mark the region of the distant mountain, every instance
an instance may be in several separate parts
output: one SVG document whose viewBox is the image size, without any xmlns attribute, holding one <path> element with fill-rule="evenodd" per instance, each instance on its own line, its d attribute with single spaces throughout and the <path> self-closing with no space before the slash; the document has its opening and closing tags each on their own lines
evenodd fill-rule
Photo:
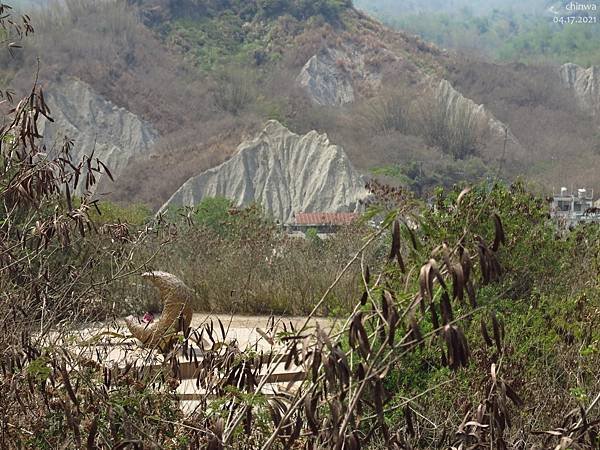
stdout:
<svg viewBox="0 0 600 450">
<path fill-rule="evenodd" d="M 529 0 L 526 2 L 519 0 L 479 0 L 475 1 L 469 0 L 354 0 L 354 4 L 358 8 L 375 13 L 388 14 L 395 16 L 405 15 L 424 12 L 442 13 L 458 15 L 467 13 L 477 15 L 487 15 L 491 13 L 495 10 L 512 10 L 519 13 L 536 13 L 541 14 L 551 5 L 557 3 L 556 1 L 542 0 Z"/>
<path fill-rule="evenodd" d="M 413 33 L 442 47 L 477 54 L 484 58 L 507 61 L 563 63 L 572 62 L 587 66 L 600 63 L 600 50 L 596 44 L 600 38 L 600 27 L 594 26 L 593 20 L 599 21 L 598 11 L 568 9 L 567 5 L 576 4 L 598 6 L 592 3 L 563 1 L 535 0 L 525 2 L 509 0 L 482 0 L 474 2 L 459 0 L 440 1 L 436 0 L 415 1 L 387 0 L 356 0 L 357 6 L 392 27 Z M 577 20 L 578 15 L 587 22 L 570 24 L 568 20 Z"/>
<path fill-rule="evenodd" d="M 564 178 L 594 187 L 600 179 L 592 169 L 600 160 L 595 148 L 596 119 L 581 108 L 572 92 L 561 82 L 558 67 L 499 63 L 441 48 L 408 32 L 392 30 L 344 1 L 223 2 L 215 0 L 130 0 L 126 2 L 79 1 L 63 3 L 31 16 L 37 33 L 25 42 L 23 56 L 11 61 L 10 70 L 0 67 L 0 79 L 23 91 L 29 87 L 40 57 L 40 82 L 45 86 L 59 86 L 62 80 L 77 79 L 105 103 L 132 115 L 156 133 L 134 157 L 113 162 L 121 176 L 109 189 L 113 200 L 145 203 L 158 210 L 185 182 L 234 158 L 239 143 L 251 141 L 268 120 L 274 119 L 299 136 L 327 134 L 344 152 L 356 171 L 365 176 L 377 176 L 427 196 L 435 186 L 474 181 L 497 174 L 508 180 L 522 174 L 544 187 Z M 78 142 L 94 142 L 94 130 L 103 126 L 82 102 L 67 103 L 56 109 L 57 116 L 87 118 L 86 131 Z M 119 130 L 112 138 L 129 153 Z M 65 125 L 67 135 L 76 132 Z"/>
</svg>

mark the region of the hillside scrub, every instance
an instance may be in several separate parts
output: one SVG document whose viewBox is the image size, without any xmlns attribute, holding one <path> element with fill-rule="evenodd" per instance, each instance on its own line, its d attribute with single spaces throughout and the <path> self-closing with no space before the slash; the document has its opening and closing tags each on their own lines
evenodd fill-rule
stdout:
<svg viewBox="0 0 600 450">
<path fill-rule="evenodd" d="M 111 171 L 96 159 L 72 160 L 68 140 L 57 155 L 45 151 L 35 127 L 42 116 L 51 116 L 40 85 L 33 85 L 26 97 L 3 115 L 0 144 L 0 446 L 8 448 L 158 447 L 178 449 L 311 448 L 554 448 L 598 449 L 600 426 L 600 336 L 597 325 L 600 302 L 600 226 L 582 226 L 562 235 L 548 217 L 548 206 L 522 183 L 490 181 L 467 188 L 437 189 L 430 205 L 421 203 L 405 190 L 370 182 L 373 197 L 360 223 L 323 242 L 311 233 L 310 239 L 291 240 L 265 219 L 258 207 L 234 208 L 223 199 L 208 200 L 194 208 L 148 218 L 142 208 L 124 208 L 70 195 L 79 182 L 92 187 L 97 173 Z M 210 339 L 197 366 L 202 369 L 195 382 L 205 390 L 193 415 L 185 416 L 178 407 L 179 359 L 192 346 L 193 331 L 181 336 L 155 373 L 125 363 L 112 366 L 99 355 L 96 360 L 83 350 L 95 343 L 77 333 L 86 325 L 112 322 L 128 312 L 150 308 L 147 289 L 136 284 L 138 274 L 151 268 L 172 270 L 186 280 L 198 298 L 197 309 L 257 312 L 312 312 L 340 319 L 332 330 L 306 328 L 265 331 L 266 337 L 282 347 L 269 368 L 294 362 L 307 372 L 292 392 L 268 394 L 261 390 L 259 355 L 228 342 L 223 324 L 208 323 L 198 331 Z M 373 228 L 365 223 L 381 219 L 380 225 Z"/>
<path fill-rule="evenodd" d="M 74 203 L 64 191 L 54 190 L 43 175 L 48 160 L 31 167 L 9 156 L 18 155 L 17 126 L 4 129 L 1 141 L 4 161 L 2 204 L 13 206 L 3 212 L 2 288 L 8 302 L 3 302 L 1 428 L 2 445 L 55 447 L 59 441 L 74 449 L 85 443 L 112 446 L 127 442 L 183 448 L 217 448 L 272 447 L 277 442 L 297 442 L 316 448 L 334 448 L 340 441 L 378 448 L 409 446 L 420 448 L 441 448 L 462 443 L 473 448 L 509 447 L 522 440 L 529 446 L 567 439 L 585 449 L 597 446 L 594 399 L 600 388 L 597 376 L 599 337 L 593 323 L 600 300 L 598 296 L 598 227 L 585 227 L 561 238 L 547 218 L 545 205 L 520 185 L 482 184 L 470 190 L 438 191 L 432 206 L 420 205 L 404 192 L 374 183 L 370 187 L 375 197 L 365 217 L 384 217 L 380 231 L 357 227 L 328 240 L 289 240 L 264 219 L 257 208 L 233 209 L 223 200 L 207 201 L 195 209 L 136 223 L 140 213 L 108 207 L 116 223 L 104 223 L 95 233 L 86 198 Z M 240 365 L 229 366 L 233 353 L 240 364 L 252 364 L 255 356 L 215 345 L 210 352 L 223 375 L 210 390 L 216 393 L 191 418 L 181 416 L 173 393 L 180 380 L 169 371 L 178 348 L 165 365 L 163 384 L 141 373 L 133 375 L 80 364 L 65 346 L 74 327 L 152 305 L 138 299 L 151 297 L 131 282 L 134 275 L 152 266 L 172 270 L 188 281 L 199 299 L 195 309 L 256 312 L 320 312 L 348 320 L 330 336 L 310 333 L 307 356 L 299 356 L 296 339 L 284 341 L 288 352 L 308 368 L 306 380 L 291 397 L 259 395 L 250 377 L 241 388 L 233 375 Z M 31 174 L 36 189 L 24 195 L 13 182 Z M 34 106 L 45 112 L 41 94 L 34 90 Z M 49 332 L 64 336 L 63 342 L 46 340 Z M 67 169 L 56 182 L 74 182 Z M 22 151 L 36 151 L 32 140 L 27 139 Z M 589 412 L 566 414 L 580 405 Z M 535 433 L 553 430 L 547 437 Z M 419 226 L 408 227 L 408 218 Z"/>
<path fill-rule="evenodd" d="M 99 94 L 150 122 L 162 135 L 151 158 L 137 158 L 111 191 L 112 199 L 120 202 L 129 198 L 157 209 L 188 178 L 227 159 L 244 137 L 250 135 L 267 120 L 275 118 L 295 131 L 327 128 L 335 134 L 340 112 L 330 111 L 331 121 L 320 120 L 325 112 L 311 105 L 304 92 L 291 83 L 307 60 L 325 46 L 336 46 L 342 38 L 355 40 L 356 44 L 365 45 L 369 39 L 345 33 L 346 25 L 355 26 L 360 21 L 369 22 L 344 5 L 344 23 L 332 25 L 318 13 L 309 20 L 299 19 L 289 13 L 266 18 L 249 2 L 231 2 L 230 7 L 218 2 L 181 2 L 172 5 L 159 2 L 154 7 L 148 2 L 109 2 L 101 7 L 86 0 L 70 0 L 63 4 L 33 13 L 34 21 L 39 24 L 37 38 L 25 42 L 27 49 L 17 84 L 21 91 L 27 91 L 28 74 L 36 69 L 36 57 L 40 57 L 40 78 L 50 90 L 55 77 L 76 77 L 86 82 Z M 331 9 L 336 2 L 283 4 L 283 8 L 306 8 L 316 14 L 320 8 Z M 165 16 L 148 21 L 148 14 L 163 12 Z M 154 179 L 156 183 L 137 183 L 139 179 Z M 398 37 L 401 48 L 408 44 Z M 158 176 L 157 171 L 165 172 L 165 176 Z"/>
<path fill-rule="evenodd" d="M 401 9 L 394 1 L 386 2 L 357 1 L 358 7 L 373 13 L 385 23 L 394 28 L 416 34 L 425 39 L 443 47 L 478 55 L 482 58 L 510 62 L 547 63 L 562 64 L 568 62 L 572 62 L 585 66 L 600 64 L 600 53 L 594 44 L 599 38 L 597 27 L 565 23 L 553 23 L 553 15 L 549 13 L 544 2 L 530 2 L 513 5 L 506 1 L 497 2 L 497 8 L 486 4 L 485 9 L 477 10 L 479 5 L 468 4 L 462 7 L 455 7 L 450 1 L 434 6 L 434 2 L 429 2 L 418 5 L 405 5 Z M 563 9 L 563 15 L 569 15 L 567 10 Z"/>
<path fill-rule="evenodd" d="M 567 172 L 590 188 L 596 181 L 592 168 L 597 164 L 593 119 L 578 111 L 574 99 L 555 79 L 552 68 L 492 64 L 448 54 L 416 38 L 389 30 L 350 7 L 342 7 L 340 21 L 329 21 L 319 14 L 301 20 L 289 12 L 266 17 L 256 2 L 183 1 L 179 2 L 143 1 L 98 3 L 87 0 L 71 0 L 31 14 L 37 37 L 22 41 L 26 49 L 0 68 L 0 82 L 11 80 L 14 91 L 25 94 L 40 57 L 40 82 L 49 90 L 57 77 L 76 77 L 89 84 L 95 92 L 152 124 L 162 134 L 151 156 L 133 159 L 110 191 L 111 201 L 144 203 L 156 210 L 188 179 L 227 160 L 247 137 L 253 135 L 270 119 L 276 119 L 298 134 L 314 130 L 327 133 L 333 142 L 342 146 L 356 168 L 365 172 L 384 166 L 401 166 L 403 172 L 414 174 L 413 163 L 417 160 L 426 170 L 422 180 L 399 183 L 428 197 L 438 179 L 446 186 L 453 185 L 452 167 L 457 167 L 467 182 L 478 182 L 486 173 L 497 171 L 502 150 L 472 129 L 466 116 L 458 128 L 449 120 L 425 121 L 412 101 L 423 97 L 419 86 L 426 74 L 449 79 L 454 87 L 505 123 L 523 147 L 508 145 L 502 165 L 502 176 L 508 180 L 524 174 L 546 188 Z M 324 48 L 355 48 L 364 53 L 365 61 L 381 77 L 381 89 L 364 89 L 362 84 L 355 86 L 356 102 L 344 108 L 321 107 L 312 103 L 305 92 L 294 81 L 308 60 Z M 285 9 L 299 8 L 303 2 L 273 2 Z M 306 8 L 318 8 L 317 2 L 307 2 Z M 400 58 L 396 62 L 388 52 Z"/>
<path fill-rule="evenodd" d="M 418 115 L 416 130 L 424 139 L 427 144 L 438 148 L 445 154 L 449 155 L 455 159 L 463 160 L 473 156 L 477 156 L 480 148 L 483 144 L 487 125 L 477 111 L 466 104 L 456 104 L 453 109 L 444 97 L 430 95 L 417 105 Z"/>
<path fill-rule="evenodd" d="M 184 17 L 215 17 L 229 13 L 240 16 L 243 20 L 248 21 L 257 17 L 275 17 L 288 14 L 300 20 L 305 20 L 311 17 L 320 15 L 329 20 L 337 19 L 339 14 L 352 6 L 352 0 L 318 0 L 314 1 L 300 0 L 252 0 L 248 1 L 240 0 L 227 1 L 219 0 L 176 0 L 171 7 L 177 16 Z"/>
</svg>

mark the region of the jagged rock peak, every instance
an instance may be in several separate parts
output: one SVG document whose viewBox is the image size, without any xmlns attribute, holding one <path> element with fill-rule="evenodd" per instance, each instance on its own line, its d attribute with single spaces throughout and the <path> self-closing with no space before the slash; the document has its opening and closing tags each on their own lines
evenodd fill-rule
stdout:
<svg viewBox="0 0 600 450">
<path fill-rule="evenodd" d="M 72 156 L 76 162 L 84 156 L 92 154 L 107 166 L 115 178 L 121 175 L 130 158 L 148 154 L 159 135 L 152 126 L 131 112 L 114 104 L 94 91 L 90 86 L 79 79 L 69 77 L 49 84 L 45 91 L 45 95 L 54 123 L 46 121 L 42 122 L 40 130 L 46 144 L 50 148 L 61 145 L 65 136 L 74 142 Z M 81 185 L 77 192 L 81 193 L 83 187 Z M 103 183 L 103 188 L 111 189 Z"/>
<path fill-rule="evenodd" d="M 161 209 L 171 206 L 195 206 L 205 197 L 225 197 L 233 200 L 236 205 L 241 206 L 256 202 L 274 219 L 284 223 L 290 223 L 297 212 L 335 212 L 356 211 L 368 194 L 364 187 L 365 181 L 354 168 L 341 147 L 330 143 L 327 135 L 312 131 L 304 135 L 295 134 L 276 121 L 269 121 L 261 132 L 253 139 L 243 142 L 231 159 L 190 179 L 179 188 Z"/>
</svg>

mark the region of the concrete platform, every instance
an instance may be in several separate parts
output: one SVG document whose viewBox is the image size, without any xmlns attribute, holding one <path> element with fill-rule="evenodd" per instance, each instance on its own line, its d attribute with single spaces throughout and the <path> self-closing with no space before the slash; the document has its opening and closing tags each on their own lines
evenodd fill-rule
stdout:
<svg viewBox="0 0 600 450">
<path fill-rule="evenodd" d="M 284 391 L 293 391 L 295 384 L 304 379 L 305 369 L 292 364 L 286 371 L 283 363 L 279 364 L 272 373 L 268 373 L 272 367 L 266 364 L 269 355 L 275 356 L 286 347 L 276 337 L 298 330 L 304 323 L 307 318 L 295 317 L 279 319 L 262 316 L 236 316 L 195 314 L 192 321 L 190 337 L 186 351 L 177 356 L 178 366 L 176 370 L 177 378 L 181 380 L 176 392 L 179 397 L 182 410 L 188 413 L 192 412 L 206 393 L 203 389 L 197 387 L 197 380 L 200 375 L 198 368 L 207 350 L 219 350 L 222 346 L 235 345 L 241 353 L 249 350 L 263 356 L 264 363 L 257 375 L 257 380 L 267 377 L 262 393 L 272 394 Z M 165 373 L 164 356 L 159 351 L 143 348 L 136 339 L 131 338 L 123 321 L 117 321 L 110 324 L 103 324 L 78 330 L 67 338 L 57 335 L 57 339 L 61 339 L 79 364 L 91 363 L 110 370 L 129 371 L 138 374 Z M 326 330 L 333 325 L 326 319 L 311 319 L 306 334 L 311 334 L 317 325 Z"/>
</svg>

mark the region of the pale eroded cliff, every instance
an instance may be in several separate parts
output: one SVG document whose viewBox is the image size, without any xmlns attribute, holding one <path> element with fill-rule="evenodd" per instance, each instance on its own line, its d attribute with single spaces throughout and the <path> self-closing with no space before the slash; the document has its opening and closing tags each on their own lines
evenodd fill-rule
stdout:
<svg viewBox="0 0 600 450">
<path fill-rule="evenodd" d="M 262 206 L 267 214 L 283 223 L 291 222 L 295 212 L 332 212 L 355 211 L 367 194 L 363 179 L 353 167 L 342 148 L 329 142 L 327 135 L 312 131 L 305 135 L 296 135 L 276 121 L 269 121 L 263 130 L 254 139 L 241 143 L 237 152 L 231 159 L 190 179 L 179 188 L 161 209 L 171 206 L 192 206 L 197 204 L 205 197 L 227 197 L 239 206 L 256 202 Z"/>
<path fill-rule="evenodd" d="M 572 90 L 575 97 L 581 109 L 590 114 L 597 115 L 600 113 L 600 68 L 593 66 L 586 69 L 573 63 L 567 63 L 560 67 L 560 77 L 564 86 Z"/>
<path fill-rule="evenodd" d="M 94 158 L 99 158 L 109 169 L 115 178 L 120 175 L 130 159 L 148 154 L 153 144 L 158 137 L 158 132 L 149 124 L 125 109 L 117 106 L 93 91 L 89 85 L 75 78 L 70 78 L 50 84 L 45 91 L 46 101 L 50 108 L 54 123 L 43 121 L 40 131 L 48 148 L 59 148 L 66 137 L 74 142 L 72 156 L 76 162 L 84 156 L 93 154 Z M 110 189 L 102 175 L 99 180 L 104 191 Z M 77 192 L 81 193 L 82 185 Z"/>
</svg>

